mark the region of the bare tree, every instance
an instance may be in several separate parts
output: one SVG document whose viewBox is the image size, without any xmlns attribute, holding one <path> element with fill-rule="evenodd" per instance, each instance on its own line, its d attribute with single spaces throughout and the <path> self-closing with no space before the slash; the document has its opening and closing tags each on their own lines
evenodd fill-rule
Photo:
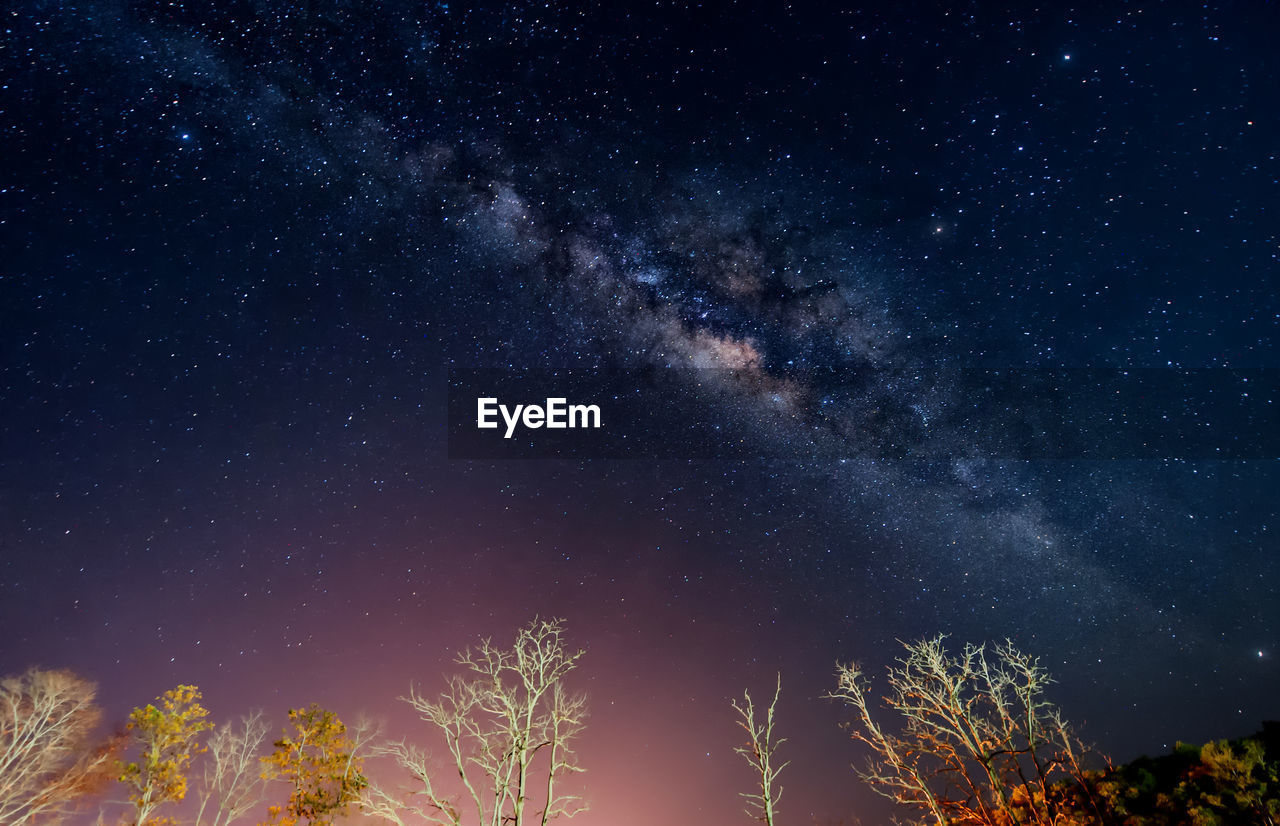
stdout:
<svg viewBox="0 0 1280 826">
<path fill-rule="evenodd" d="M 365 815 L 384 820 L 399 826 L 407 826 L 411 822 L 422 821 L 450 826 L 457 826 L 462 823 L 462 814 L 457 807 L 437 793 L 432 783 L 432 772 L 428 754 L 404 741 L 396 741 L 375 749 L 373 755 L 388 755 L 394 758 L 396 765 L 409 773 L 415 782 L 423 785 L 421 790 L 397 793 L 372 780 L 363 792 L 361 808 Z M 423 798 L 424 803 L 417 803 L 417 797 Z"/>
<path fill-rule="evenodd" d="M 1066 792 L 1053 786 L 1060 779 L 1076 780 L 1074 787 L 1091 797 L 1082 762 L 1085 750 L 1054 705 L 1043 697 L 1051 679 L 1035 658 L 1021 653 L 1008 641 L 995 646 L 991 657 L 983 645 L 966 645 L 958 656 L 951 657 L 944 647 L 945 636 L 903 644 L 906 652 L 889 671 L 886 707 L 903 722 L 900 733 L 891 732 L 876 720 L 868 694 L 869 682 L 856 664 L 837 666 L 837 690 L 828 696 L 845 702 L 857 713 L 852 736 L 871 748 L 873 754 L 861 776 L 881 795 L 924 812 L 936 824 L 1053 824 L 1067 814 Z"/>
<path fill-rule="evenodd" d="M 216 730 L 207 743 L 208 754 L 205 761 L 199 808 L 196 813 L 195 826 L 228 826 L 246 815 L 263 800 L 270 777 L 261 771 L 259 751 L 268 733 L 268 726 L 261 711 L 256 710 L 240 719 L 239 724 L 225 723 Z"/>
<path fill-rule="evenodd" d="M 365 812 L 403 826 L 410 815 L 444 826 L 460 826 L 474 817 L 475 826 L 523 826 L 534 823 L 543 826 L 558 815 L 570 817 L 586 809 L 580 797 L 564 791 L 560 781 L 581 771 L 573 746 L 586 721 L 586 697 L 568 692 L 563 683 L 584 652 L 566 649 L 561 620 L 535 621 L 520 630 L 511 648 L 498 648 L 487 638 L 455 659 L 466 671 L 449 679 L 445 693 L 433 702 L 412 689 L 404 698 L 442 737 L 449 755 L 450 773 L 461 787 L 461 795 L 450 796 L 441 787 L 426 752 L 403 741 L 388 744 L 381 750 L 414 778 L 415 790 L 403 796 L 373 784 L 365 793 Z M 532 800 L 541 798 L 541 810 Z"/>
<path fill-rule="evenodd" d="M 744 691 L 742 704 L 735 700 L 730 703 L 739 716 L 738 724 L 749 736 L 744 746 L 735 747 L 735 752 L 743 756 L 758 776 L 758 790 L 740 795 L 747 801 L 747 814 L 769 826 L 773 826 L 776 808 L 783 789 L 777 784 L 779 775 L 789 763 L 775 764 L 775 755 L 779 746 L 786 742 L 785 738 L 777 738 L 774 732 L 775 712 L 780 693 L 780 677 L 779 673 L 773 699 L 768 707 L 763 722 L 757 722 L 754 703 L 748 691 Z"/>
<path fill-rule="evenodd" d="M 31 669 L 21 675 L 0 679 L 0 822 L 8 826 L 25 826 L 39 822 L 56 823 L 68 814 L 77 800 L 110 780 L 109 771 L 114 762 L 114 742 L 98 746 L 91 739 L 101 714 L 94 702 L 96 686 L 68 671 Z"/>
</svg>

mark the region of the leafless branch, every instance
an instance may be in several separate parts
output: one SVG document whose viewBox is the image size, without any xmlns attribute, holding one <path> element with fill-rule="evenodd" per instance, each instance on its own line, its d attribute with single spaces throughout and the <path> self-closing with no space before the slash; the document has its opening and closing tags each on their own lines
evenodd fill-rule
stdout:
<svg viewBox="0 0 1280 826">
<path fill-rule="evenodd" d="M 0 680 L 0 822 L 9 826 L 27 826 L 36 822 L 57 823 L 71 811 L 77 801 L 107 780 L 108 769 L 114 764 L 116 741 L 97 746 L 90 740 L 101 716 L 94 702 L 96 686 L 67 671 L 31 669 L 24 674 Z"/>
<path fill-rule="evenodd" d="M 735 747 L 735 752 L 743 756 L 758 776 L 758 790 L 740 795 L 747 801 L 747 814 L 769 826 L 773 826 L 778 804 L 783 788 L 777 784 L 779 776 L 789 763 L 775 764 L 776 749 L 786 742 L 786 738 L 777 738 L 774 733 L 776 707 L 780 696 L 780 677 L 779 673 L 773 699 L 768 707 L 763 721 L 757 722 L 756 709 L 749 691 L 744 691 L 742 702 L 732 701 L 731 705 L 739 716 L 738 724 L 747 734 L 748 738 L 744 746 Z"/>
<path fill-rule="evenodd" d="M 244 817 L 264 799 L 269 779 L 261 772 L 259 751 L 268 734 L 268 726 L 261 711 L 255 710 L 241 719 L 238 724 L 226 723 L 214 731 L 208 742 L 199 804 L 194 826 L 229 826 Z"/>
</svg>

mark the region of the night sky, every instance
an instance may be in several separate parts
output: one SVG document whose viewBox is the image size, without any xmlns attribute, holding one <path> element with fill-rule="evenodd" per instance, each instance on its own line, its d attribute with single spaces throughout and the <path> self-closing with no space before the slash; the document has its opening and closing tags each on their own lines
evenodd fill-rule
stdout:
<svg viewBox="0 0 1280 826">
<path fill-rule="evenodd" d="M 413 682 L 437 687 L 455 651 L 485 634 L 505 639 L 533 616 L 560 616 L 586 654 L 572 684 L 590 694 L 592 715 L 582 749 L 590 826 L 746 824 L 736 793 L 750 788 L 728 699 L 747 687 L 763 695 L 781 670 L 785 822 L 887 817 L 887 808 L 848 769 L 864 755 L 837 726 L 847 715 L 827 699 L 837 659 L 881 669 L 903 640 L 946 631 L 957 642 L 1012 638 L 1058 678 L 1052 695 L 1085 737 L 1117 761 L 1208 738 L 1246 735 L 1280 713 L 1280 522 L 1276 457 L 1245 460 L 1024 461 L 966 456 L 928 461 L 449 460 L 445 435 L 446 371 L 464 367 L 736 367 L 769 378 L 791 368 L 1278 368 L 1280 226 L 1280 14 L 1274 4 L 1095 3 L 1079 7 L 961 3 L 621 5 L 306 2 L 21 3 L 4 12 L 0 66 L 0 673 L 66 666 L 96 681 L 111 723 L 179 682 L 199 684 L 216 720 L 321 702 L 345 717 L 384 715 L 393 734 L 435 745 L 396 698 Z M 761 449 L 802 436 L 738 399 Z M 953 392 L 912 393 L 910 407 L 922 418 L 963 402 Z"/>
</svg>

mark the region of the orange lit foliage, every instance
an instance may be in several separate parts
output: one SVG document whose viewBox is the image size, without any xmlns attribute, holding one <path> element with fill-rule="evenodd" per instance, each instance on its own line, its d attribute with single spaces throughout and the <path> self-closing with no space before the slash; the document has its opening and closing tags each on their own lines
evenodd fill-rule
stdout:
<svg viewBox="0 0 1280 826">
<path fill-rule="evenodd" d="M 202 695 L 196 686 L 180 685 L 159 697 L 157 703 L 134 709 L 130 716 L 126 731 L 141 748 L 141 758 L 124 766 L 119 780 L 130 789 L 130 802 L 135 806 L 135 815 L 132 821 L 136 826 L 159 826 L 173 822 L 168 818 L 155 817 L 154 812 L 163 803 L 183 801 L 188 787 L 186 772 L 193 756 L 203 750 L 198 741 L 199 735 L 213 726 L 206 719 L 210 713 L 198 703 Z"/>
<path fill-rule="evenodd" d="M 350 803 L 356 801 L 368 782 L 362 773 L 362 762 L 345 726 L 334 713 L 313 704 L 308 708 L 290 710 L 289 720 L 293 730 L 276 742 L 274 752 L 263 760 L 265 770 L 290 782 L 293 790 L 284 806 L 269 806 L 267 824 L 271 826 L 296 826 L 303 821 L 314 826 L 329 824 L 345 813 Z"/>
</svg>

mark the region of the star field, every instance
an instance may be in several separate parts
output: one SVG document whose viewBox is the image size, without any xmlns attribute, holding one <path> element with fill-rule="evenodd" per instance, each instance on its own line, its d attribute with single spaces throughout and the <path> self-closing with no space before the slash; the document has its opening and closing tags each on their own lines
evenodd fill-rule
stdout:
<svg viewBox="0 0 1280 826">
<path fill-rule="evenodd" d="M 886 663 L 898 640 L 946 631 L 959 640 L 1011 639 L 1046 662 L 1065 713 L 1117 760 L 1199 739 L 1247 733 L 1277 709 L 1275 460 L 1030 461 L 974 456 L 930 427 L 967 401 L 957 390 L 878 380 L 857 401 L 822 407 L 795 371 L 878 368 L 1275 368 L 1280 309 L 1273 285 L 1280 255 L 1274 9 L 1236 4 L 1109 4 L 1044 8 L 912 3 L 840 9 L 828 4 L 380 4 L 33 2 L 5 12 L 0 71 L 0 249 L 0 665 L 6 675 L 36 663 L 70 667 L 98 681 L 113 721 L 178 681 L 199 683 L 215 716 L 317 702 L 396 717 L 395 696 L 448 670 L 450 653 L 482 634 L 504 635 L 535 614 L 565 616 L 593 708 L 583 751 L 594 822 L 627 826 L 663 795 L 675 824 L 734 823 L 742 783 L 728 698 L 784 678 L 782 713 L 794 760 L 787 801 L 794 817 L 883 819 L 883 805 L 847 773 L 858 754 L 823 701 L 836 659 Z M 758 444 L 803 444 L 819 419 L 839 446 L 871 407 L 955 456 L 931 461 L 449 461 L 444 440 L 445 371 L 458 367 L 733 368 L 755 375 L 768 392 L 734 401 Z M 798 405 L 797 424 L 780 426 L 764 399 Z"/>
</svg>

